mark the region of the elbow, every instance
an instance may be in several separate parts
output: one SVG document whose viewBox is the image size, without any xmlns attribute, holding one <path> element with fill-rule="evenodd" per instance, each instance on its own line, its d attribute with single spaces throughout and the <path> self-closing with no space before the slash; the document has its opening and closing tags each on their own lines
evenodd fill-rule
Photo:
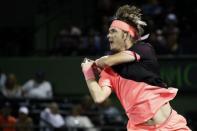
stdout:
<svg viewBox="0 0 197 131">
<path fill-rule="evenodd" d="M 104 102 L 105 100 L 105 98 L 95 98 L 94 101 L 96 104 L 100 104 Z"/>
<path fill-rule="evenodd" d="M 115 64 L 107 61 L 104 62 L 104 67 L 110 67 L 114 65 Z"/>
</svg>

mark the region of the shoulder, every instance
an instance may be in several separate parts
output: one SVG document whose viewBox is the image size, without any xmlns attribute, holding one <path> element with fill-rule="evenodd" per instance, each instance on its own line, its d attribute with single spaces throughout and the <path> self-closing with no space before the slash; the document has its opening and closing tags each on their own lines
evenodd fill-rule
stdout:
<svg viewBox="0 0 197 131">
<path fill-rule="evenodd" d="M 134 51 L 149 51 L 153 50 L 153 47 L 150 43 L 140 42 L 135 44 L 134 43 L 133 48 L 130 48 Z"/>
<path fill-rule="evenodd" d="M 24 85 L 28 85 L 31 86 L 36 82 L 32 79 L 28 80 Z"/>
<path fill-rule="evenodd" d="M 45 87 L 52 88 L 52 86 L 50 82 L 49 81 L 45 81 L 41 84 Z"/>
<path fill-rule="evenodd" d="M 140 57 L 145 58 L 155 56 L 155 51 L 153 47 L 150 43 L 140 42 L 138 43 L 137 43 L 133 46 L 134 47 L 130 49 L 132 50 L 140 55 Z"/>
</svg>

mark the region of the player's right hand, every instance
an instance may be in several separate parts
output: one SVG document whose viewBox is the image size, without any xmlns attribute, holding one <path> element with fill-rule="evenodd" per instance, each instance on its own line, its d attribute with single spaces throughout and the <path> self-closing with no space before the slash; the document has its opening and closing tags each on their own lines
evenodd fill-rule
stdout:
<svg viewBox="0 0 197 131">
<path fill-rule="evenodd" d="M 95 74 L 94 76 L 93 68 L 92 68 L 94 63 L 95 62 L 86 58 L 84 58 L 83 62 L 81 64 L 82 70 L 86 80 L 93 79 L 95 79 Z"/>
</svg>

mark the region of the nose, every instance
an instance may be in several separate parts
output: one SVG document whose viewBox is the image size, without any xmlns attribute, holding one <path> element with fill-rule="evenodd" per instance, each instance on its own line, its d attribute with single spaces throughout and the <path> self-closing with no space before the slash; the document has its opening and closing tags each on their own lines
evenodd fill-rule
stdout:
<svg viewBox="0 0 197 131">
<path fill-rule="evenodd" d="M 110 33 L 108 33 L 107 37 L 109 40 L 110 36 Z"/>
</svg>

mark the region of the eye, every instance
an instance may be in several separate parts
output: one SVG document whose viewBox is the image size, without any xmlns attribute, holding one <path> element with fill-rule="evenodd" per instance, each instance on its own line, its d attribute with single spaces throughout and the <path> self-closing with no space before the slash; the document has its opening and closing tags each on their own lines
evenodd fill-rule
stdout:
<svg viewBox="0 0 197 131">
<path fill-rule="evenodd" d="M 116 29 L 112 29 L 111 32 L 113 32 L 113 33 L 118 31 L 114 30 Z"/>
<path fill-rule="evenodd" d="M 115 29 L 111 29 L 110 28 L 109 33 L 114 33 L 118 31 Z"/>
</svg>

